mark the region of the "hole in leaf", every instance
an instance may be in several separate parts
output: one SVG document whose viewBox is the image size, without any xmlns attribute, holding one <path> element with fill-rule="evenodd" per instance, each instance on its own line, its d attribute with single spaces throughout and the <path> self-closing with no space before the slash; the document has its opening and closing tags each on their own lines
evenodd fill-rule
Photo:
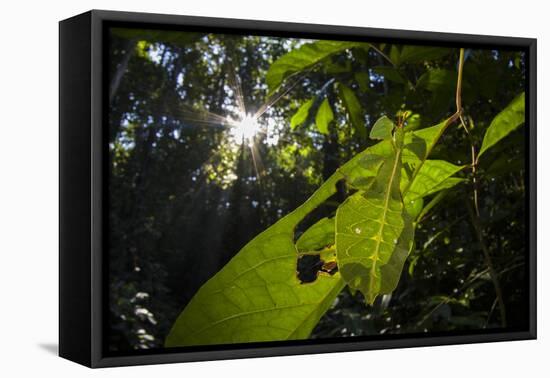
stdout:
<svg viewBox="0 0 550 378">
<path fill-rule="evenodd" d="M 297 264 L 297 277 L 300 281 L 301 284 L 316 282 L 319 274 L 327 274 L 332 276 L 338 271 L 338 267 L 336 261 L 329 261 L 325 262 L 319 255 L 313 254 L 315 255 L 302 255 L 298 257 Z"/>
<path fill-rule="evenodd" d="M 316 281 L 318 274 L 324 263 L 321 259 L 319 255 L 303 255 L 298 257 L 297 264 L 297 277 L 303 285 L 305 283 L 310 283 Z"/>
</svg>

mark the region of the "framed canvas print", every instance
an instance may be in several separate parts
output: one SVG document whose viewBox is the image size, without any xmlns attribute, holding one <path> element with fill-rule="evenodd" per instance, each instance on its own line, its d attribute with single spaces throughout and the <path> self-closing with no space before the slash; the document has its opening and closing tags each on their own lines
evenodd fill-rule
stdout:
<svg viewBox="0 0 550 378">
<path fill-rule="evenodd" d="M 60 22 L 60 356 L 93 367 L 527 339 L 536 338 L 535 174 L 536 40 L 528 39 L 100 11 L 92 11 Z"/>
</svg>

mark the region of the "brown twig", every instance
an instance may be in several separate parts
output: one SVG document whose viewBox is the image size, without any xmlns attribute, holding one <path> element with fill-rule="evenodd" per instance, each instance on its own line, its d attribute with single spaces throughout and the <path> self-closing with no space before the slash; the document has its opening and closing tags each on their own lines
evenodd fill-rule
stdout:
<svg viewBox="0 0 550 378">
<path fill-rule="evenodd" d="M 430 154 L 433 147 L 438 141 L 449 126 L 459 120 L 462 114 L 462 82 L 464 62 L 464 48 L 460 48 L 459 61 L 455 99 L 456 103 L 456 111 L 452 116 L 448 118 L 431 145 L 429 145 L 425 154 L 425 158 L 416 166 L 414 171 L 412 177 L 416 176 L 424 164 L 425 161 Z M 407 193 L 414 180 L 410 180 L 407 185 L 402 192 L 403 196 Z"/>
<path fill-rule="evenodd" d="M 465 131 L 468 137 L 470 145 L 471 155 L 472 184 L 473 190 L 474 208 L 477 216 L 479 217 L 480 214 L 479 209 L 478 189 L 477 170 L 477 157 L 475 145 L 473 138 L 470 132 L 468 127 L 465 123 L 463 118 L 461 114 L 460 118 L 461 126 Z"/>
</svg>

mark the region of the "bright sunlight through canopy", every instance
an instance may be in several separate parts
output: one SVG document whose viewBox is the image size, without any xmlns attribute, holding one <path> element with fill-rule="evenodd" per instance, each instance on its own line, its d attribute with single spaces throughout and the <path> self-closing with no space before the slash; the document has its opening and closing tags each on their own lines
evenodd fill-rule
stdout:
<svg viewBox="0 0 550 378">
<path fill-rule="evenodd" d="M 253 139 L 256 134 L 260 131 L 260 126 L 254 116 L 249 114 L 244 114 L 240 119 L 240 121 L 231 122 L 231 127 L 230 132 L 236 142 L 240 144 L 246 142 L 250 143 Z"/>
</svg>

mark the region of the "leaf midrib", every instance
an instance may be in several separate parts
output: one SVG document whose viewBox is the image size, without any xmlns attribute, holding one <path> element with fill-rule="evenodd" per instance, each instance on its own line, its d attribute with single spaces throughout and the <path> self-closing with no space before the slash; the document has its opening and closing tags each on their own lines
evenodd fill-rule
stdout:
<svg viewBox="0 0 550 378">
<path fill-rule="evenodd" d="M 374 259 L 371 267 L 371 273 L 369 279 L 370 283 L 369 287 L 371 288 L 374 283 L 374 277 L 375 269 L 377 264 L 383 230 L 386 224 L 386 218 L 388 210 L 389 202 L 391 195 L 393 182 L 395 178 L 396 173 L 398 164 L 400 160 L 401 150 L 402 149 L 398 149 L 396 153 L 394 163 L 390 177 L 385 196 L 384 203 L 382 221 L 377 235 L 375 252 L 372 256 L 377 258 Z"/>
</svg>

